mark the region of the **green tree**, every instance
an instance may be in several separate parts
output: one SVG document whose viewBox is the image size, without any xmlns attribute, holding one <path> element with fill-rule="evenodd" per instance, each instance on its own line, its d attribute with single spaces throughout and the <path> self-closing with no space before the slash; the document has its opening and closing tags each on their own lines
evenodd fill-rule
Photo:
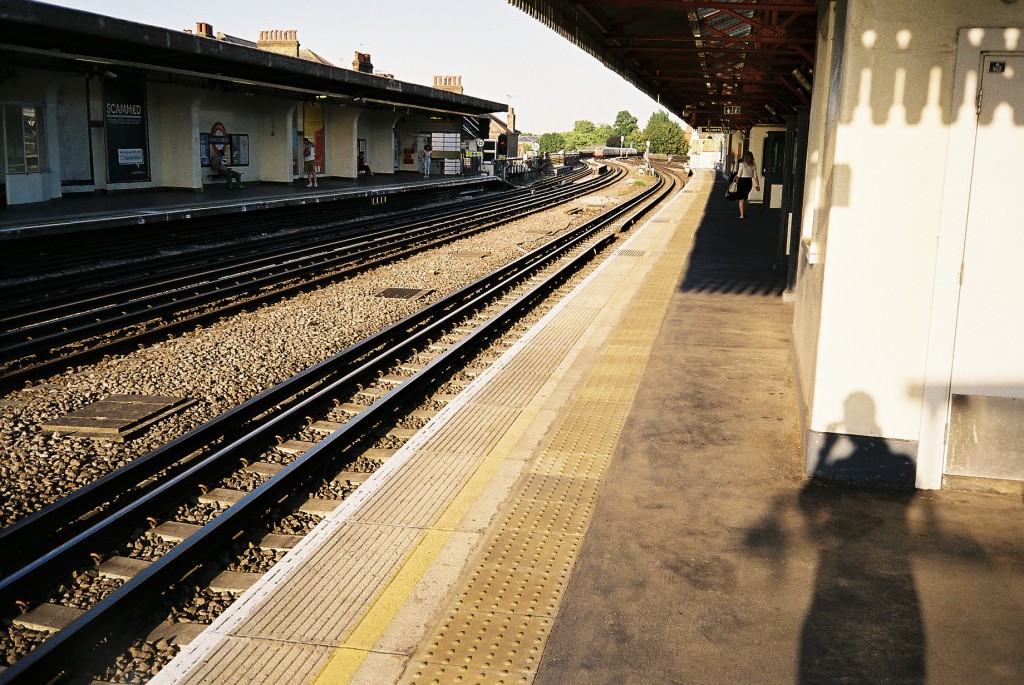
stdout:
<svg viewBox="0 0 1024 685">
<path fill-rule="evenodd" d="M 618 135 L 614 128 L 607 124 L 602 124 L 596 127 L 593 141 L 589 144 L 606 146 L 604 145 L 609 145 L 609 139 L 617 139 Z M 619 143 L 615 142 L 613 146 L 619 146 Z"/>
<path fill-rule="evenodd" d="M 638 119 L 626 110 L 622 110 L 617 115 L 613 127 L 615 131 L 624 141 L 639 131 L 638 124 Z"/>
<path fill-rule="evenodd" d="M 564 134 L 565 138 L 566 149 L 578 150 L 588 146 L 596 144 L 595 138 L 597 129 L 594 123 L 588 120 L 579 120 L 575 122 L 573 130 Z"/>
<path fill-rule="evenodd" d="M 545 133 L 539 136 L 538 142 L 540 147 L 538 152 L 547 153 L 553 153 L 557 152 L 565 147 L 565 139 L 562 133 Z"/>
<path fill-rule="evenodd" d="M 652 114 L 645 128 L 639 136 L 641 144 L 636 146 L 639 150 L 644 150 L 644 141 L 651 140 L 651 153 L 670 154 L 686 154 L 688 147 L 685 132 L 681 126 L 670 119 L 667 111 L 660 111 Z"/>
</svg>

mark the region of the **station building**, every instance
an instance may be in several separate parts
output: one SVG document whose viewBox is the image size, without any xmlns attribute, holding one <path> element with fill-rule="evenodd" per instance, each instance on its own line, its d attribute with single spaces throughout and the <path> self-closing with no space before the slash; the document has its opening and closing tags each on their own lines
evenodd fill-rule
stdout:
<svg viewBox="0 0 1024 685">
<path fill-rule="evenodd" d="M 369 55 L 356 52 L 352 70 L 334 66 L 320 56 L 301 47 L 295 30 L 266 30 L 254 42 L 215 32 L 211 25 L 199 22 L 194 31 L 175 31 L 24 0 L 13 0 L 0 6 L 0 52 L 3 64 L 1 99 L 5 161 L 0 187 L 7 205 L 54 200 L 70 193 L 161 188 L 201 190 L 206 184 L 221 182 L 209 166 L 214 155 L 222 155 L 248 182 L 289 183 L 303 177 L 302 138 L 313 141 L 317 174 L 355 179 L 360 152 L 374 173 L 418 172 L 423 146 L 435 141 L 434 173 L 461 173 L 461 141 L 486 138 L 491 113 L 505 110 L 505 105 L 456 92 L 401 81 L 388 74 L 374 74 Z"/>
<path fill-rule="evenodd" d="M 667 3 L 636 13 L 617 2 L 597 0 L 583 7 L 565 0 L 511 0 L 518 6 L 590 53 L 696 127 L 723 130 L 724 155 L 711 136 L 701 139 L 700 159 L 725 161 L 754 142 L 757 125 L 786 124 L 791 165 L 780 220 L 780 244 L 791 274 L 787 296 L 793 301 L 792 356 L 808 474 L 936 488 L 947 486 L 1024 492 L 1024 309 L 1021 305 L 1024 229 L 1014 194 L 1024 149 L 1024 2 L 1013 0 L 906 0 L 896 3 L 853 0 Z"/>
</svg>

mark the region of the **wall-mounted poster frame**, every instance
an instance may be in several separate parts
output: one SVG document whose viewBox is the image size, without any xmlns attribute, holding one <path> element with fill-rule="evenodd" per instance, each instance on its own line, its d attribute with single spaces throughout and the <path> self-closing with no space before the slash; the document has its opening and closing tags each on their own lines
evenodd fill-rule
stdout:
<svg viewBox="0 0 1024 685">
<path fill-rule="evenodd" d="M 250 165 L 249 144 L 249 134 L 214 135 L 200 132 L 200 145 L 199 150 L 201 167 L 209 167 L 214 154 L 223 155 L 227 160 L 229 166 L 246 166 Z"/>
<path fill-rule="evenodd" d="M 151 180 L 148 149 L 148 132 L 145 85 L 144 81 L 127 78 L 120 78 L 115 80 L 107 79 L 104 83 L 104 122 L 107 158 L 107 180 L 111 183 L 147 182 Z"/>
</svg>

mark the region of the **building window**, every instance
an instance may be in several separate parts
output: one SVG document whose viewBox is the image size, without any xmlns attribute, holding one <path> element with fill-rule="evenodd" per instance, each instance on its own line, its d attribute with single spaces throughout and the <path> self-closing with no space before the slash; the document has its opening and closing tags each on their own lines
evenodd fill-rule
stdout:
<svg viewBox="0 0 1024 685">
<path fill-rule="evenodd" d="M 44 111 L 42 106 L 14 104 L 4 104 L 3 109 L 3 127 L 5 158 L 7 173 L 43 172 L 47 168 L 44 130 Z"/>
</svg>

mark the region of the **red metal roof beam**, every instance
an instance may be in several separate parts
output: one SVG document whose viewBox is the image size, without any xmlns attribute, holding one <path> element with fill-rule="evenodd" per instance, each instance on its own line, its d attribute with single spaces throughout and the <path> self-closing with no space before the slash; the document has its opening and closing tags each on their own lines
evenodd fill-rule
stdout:
<svg viewBox="0 0 1024 685">
<path fill-rule="evenodd" d="M 758 11 L 769 11 L 804 13 L 817 13 L 817 0 L 809 0 L 803 3 L 790 1 L 777 3 L 759 2 L 745 2 L 741 0 L 736 2 L 730 2 L 719 0 L 577 0 L 571 4 L 582 6 L 609 6 L 635 8 L 652 8 L 662 10 L 712 9 L 726 10 L 747 9 Z"/>
</svg>

